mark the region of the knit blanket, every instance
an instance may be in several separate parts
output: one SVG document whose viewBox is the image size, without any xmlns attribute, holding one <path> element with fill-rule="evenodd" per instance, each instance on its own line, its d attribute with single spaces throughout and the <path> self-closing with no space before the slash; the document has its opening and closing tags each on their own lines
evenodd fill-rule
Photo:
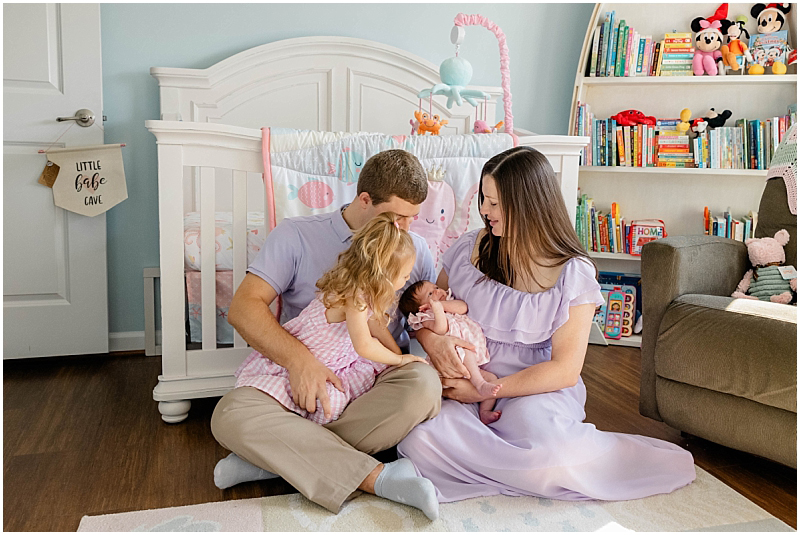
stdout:
<svg viewBox="0 0 800 535">
<path fill-rule="evenodd" d="M 767 180 L 776 177 L 783 177 L 787 190 L 787 197 L 790 211 L 793 215 L 797 215 L 797 186 L 796 182 L 797 160 L 796 138 L 797 136 L 797 126 L 795 123 L 786 134 L 784 138 L 778 146 L 772 158 L 767 176 Z"/>
</svg>

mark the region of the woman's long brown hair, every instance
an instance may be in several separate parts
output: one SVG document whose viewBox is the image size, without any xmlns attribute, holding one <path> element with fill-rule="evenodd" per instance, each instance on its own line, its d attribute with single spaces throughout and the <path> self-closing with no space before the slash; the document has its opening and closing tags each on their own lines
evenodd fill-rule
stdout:
<svg viewBox="0 0 800 535">
<path fill-rule="evenodd" d="M 499 237 L 492 234 L 488 219 L 484 217 L 486 232 L 480 243 L 477 267 L 485 276 L 511 287 L 520 276 L 531 280 L 540 286 L 545 287 L 536 279 L 534 266 L 551 267 L 562 265 L 572 258 L 579 257 L 585 258 L 594 265 L 580 242 L 571 222 L 553 169 L 546 157 L 540 152 L 528 146 L 519 146 L 505 151 L 488 160 L 482 169 L 479 193 L 479 203 L 485 202 L 482 187 L 485 176 L 490 176 L 494 179 L 498 193 L 500 207 L 503 214 L 503 236 Z"/>
</svg>

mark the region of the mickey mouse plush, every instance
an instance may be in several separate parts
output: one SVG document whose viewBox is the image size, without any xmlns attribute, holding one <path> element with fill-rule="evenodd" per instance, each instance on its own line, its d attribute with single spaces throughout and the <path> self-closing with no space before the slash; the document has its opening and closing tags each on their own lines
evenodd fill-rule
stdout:
<svg viewBox="0 0 800 535">
<path fill-rule="evenodd" d="M 757 21 L 757 27 L 758 33 L 771 33 L 781 30 L 786 21 L 786 17 L 791 9 L 791 4 L 787 3 L 772 3 L 770 4 L 755 4 L 751 9 L 751 16 L 755 17 Z"/>
<path fill-rule="evenodd" d="M 691 24 L 692 31 L 696 32 L 695 41 L 695 51 L 693 59 L 693 72 L 695 76 L 725 74 L 722 64 L 722 53 L 720 49 L 724 43 L 724 36 L 732 23 L 726 19 L 728 10 L 728 3 L 722 3 L 713 15 L 707 18 L 701 17 L 695 18 Z"/>
<path fill-rule="evenodd" d="M 791 4 L 787 3 L 780 3 L 760 4 L 754 5 L 751 9 L 751 15 L 756 18 L 758 33 L 763 34 L 776 32 L 781 30 L 786 23 L 786 17 L 791 10 Z M 773 58 L 766 58 L 771 61 L 768 66 L 771 66 L 773 74 L 784 74 L 786 71 L 786 66 L 781 62 L 775 62 Z M 790 65 L 796 63 L 797 52 L 789 47 L 788 51 L 787 62 Z M 764 68 L 760 65 L 754 65 L 749 69 L 748 74 L 763 74 Z"/>
</svg>

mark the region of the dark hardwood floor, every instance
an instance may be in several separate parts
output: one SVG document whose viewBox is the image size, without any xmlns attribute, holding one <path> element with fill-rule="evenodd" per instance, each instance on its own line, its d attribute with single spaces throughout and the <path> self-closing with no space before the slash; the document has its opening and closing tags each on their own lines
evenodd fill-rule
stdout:
<svg viewBox="0 0 800 535">
<path fill-rule="evenodd" d="M 160 371 L 160 358 L 133 354 L 109 355 L 4 361 L 3 417 L 4 451 L 3 525 L 5 531 L 75 531 L 83 515 L 103 514 L 290 493 L 295 491 L 282 480 L 244 484 L 222 492 L 213 485 L 212 472 L 215 463 L 228 453 L 214 441 L 209 428 L 210 417 L 218 398 L 194 400 L 188 419 L 179 425 L 163 424 L 151 395 Z M 590 346 L 583 375 L 588 391 L 587 420 L 603 430 L 642 434 L 667 440 L 690 449 L 698 465 L 796 529 L 796 470 L 696 438 L 683 436 L 677 431 L 638 414 L 639 349 Z M 390 451 L 380 460 L 392 460 Z"/>
</svg>

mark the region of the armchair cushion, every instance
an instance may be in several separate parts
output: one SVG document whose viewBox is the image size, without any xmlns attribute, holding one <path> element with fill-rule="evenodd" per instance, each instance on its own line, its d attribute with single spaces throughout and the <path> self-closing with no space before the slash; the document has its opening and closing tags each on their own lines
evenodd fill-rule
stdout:
<svg viewBox="0 0 800 535">
<path fill-rule="evenodd" d="M 796 307 L 774 303 L 708 295 L 686 294 L 674 300 L 667 308 L 660 325 L 655 350 L 655 371 L 657 376 L 677 382 L 743 398 L 765 405 L 796 413 Z"/>
</svg>

